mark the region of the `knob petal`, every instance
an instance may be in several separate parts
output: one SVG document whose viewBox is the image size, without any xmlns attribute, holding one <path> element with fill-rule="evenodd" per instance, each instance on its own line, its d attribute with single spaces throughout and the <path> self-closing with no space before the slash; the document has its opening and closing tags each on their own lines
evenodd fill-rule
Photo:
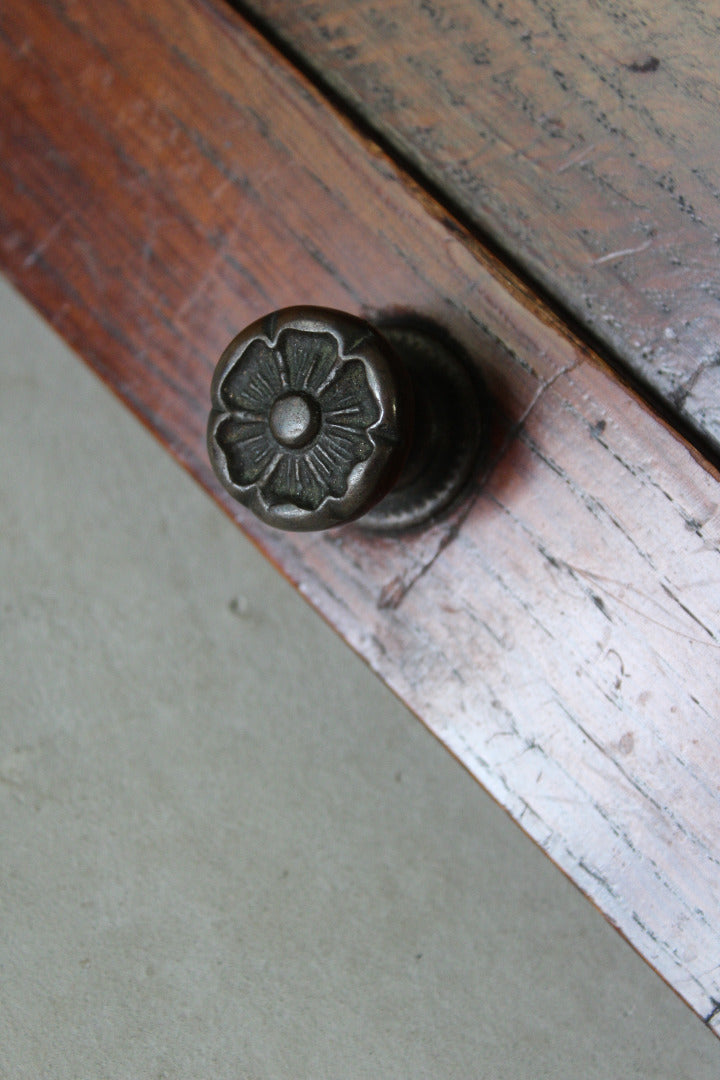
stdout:
<svg viewBox="0 0 720 1080">
<path fill-rule="evenodd" d="M 384 497 L 400 475 L 411 440 L 413 397 L 407 373 L 384 338 L 365 321 L 331 309 L 307 307 L 281 309 L 252 324 L 235 337 L 222 354 L 212 379 L 212 405 L 207 432 L 208 450 L 215 473 L 229 493 L 269 525 L 290 530 L 322 530 L 356 519 Z"/>
</svg>

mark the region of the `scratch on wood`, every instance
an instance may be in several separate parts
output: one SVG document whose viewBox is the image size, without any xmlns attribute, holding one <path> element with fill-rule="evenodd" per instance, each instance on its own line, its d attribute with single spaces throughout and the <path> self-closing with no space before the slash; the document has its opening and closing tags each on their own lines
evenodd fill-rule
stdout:
<svg viewBox="0 0 720 1080">
<path fill-rule="evenodd" d="M 715 634 L 687 607 L 664 582 L 660 582 L 663 590 L 670 599 L 680 607 L 683 612 L 710 637 L 712 643 L 717 645 Z"/>
<path fill-rule="evenodd" d="M 617 892 L 613 888 L 604 875 L 599 871 L 593 868 L 581 857 L 578 862 L 578 866 L 591 877 L 606 891 L 613 897 L 617 897 Z"/>
<path fill-rule="evenodd" d="M 33 265 L 58 235 L 68 220 L 75 216 L 75 210 L 69 209 L 63 213 L 43 237 L 34 247 L 32 251 L 27 255 L 22 264 L 24 268 L 28 268 Z"/>
<path fill-rule="evenodd" d="M 621 249 L 607 254 L 592 260 L 592 265 L 596 266 L 621 259 L 628 256 L 640 253 L 648 249 L 653 241 L 649 239 L 637 247 Z"/>
<path fill-rule="evenodd" d="M 656 600 L 630 583 L 618 581 L 567 563 L 566 569 L 582 578 L 601 587 L 607 595 L 633 613 L 664 630 L 694 643 L 715 648 L 720 647 L 712 631 L 693 615 L 661 581 L 661 586 L 668 596 L 676 602 L 680 608 L 710 636 L 710 641 L 699 638 L 656 618 L 625 600 L 623 596 L 607 588 L 608 584 L 616 586 L 618 590 L 634 593 L 656 607 L 671 620 L 672 614 Z"/>
<path fill-rule="evenodd" d="M 683 408 L 694 390 L 696 385 L 700 379 L 710 368 L 720 366 L 720 353 L 716 352 L 713 356 L 701 362 L 696 368 L 688 379 L 679 386 L 671 396 L 671 399 L 678 408 Z"/>
<path fill-rule="evenodd" d="M 591 144 L 583 149 L 579 152 L 565 160 L 556 170 L 556 174 L 561 174 L 574 166 L 585 163 L 589 156 L 596 148 L 595 144 Z"/>
</svg>

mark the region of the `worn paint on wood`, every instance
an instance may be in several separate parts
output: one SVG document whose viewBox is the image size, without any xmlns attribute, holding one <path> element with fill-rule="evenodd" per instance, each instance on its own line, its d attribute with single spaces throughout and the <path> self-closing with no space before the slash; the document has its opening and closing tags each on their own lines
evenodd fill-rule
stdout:
<svg viewBox="0 0 720 1080">
<path fill-rule="evenodd" d="M 426 177 L 616 355 L 618 363 L 627 365 L 720 452 L 720 72 L 716 58 L 720 13 L 711 5 L 663 0 L 650 7 L 638 0 L 513 0 L 386 0 L 240 0 L 239 7 L 253 12 Z"/>
<path fill-rule="evenodd" d="M 303 80 L 238 19 L 207 0 L 120 0 L 101 9 L 89 0 L 57 0 L 52 4 L 6 3 L 0 28 L 0 259 L 10 277 L 214 495 L 307 597 L 698 1012 L 717 1027 L 720 992 L 719 788 L 720 482 L 466 234 L 370 144 L 364 142 Z M 491 460 L 452 519 L 404 540 L 368 537 L 356 526 L 327 534 L 295 536 L 268 531 L 218 491 L 205 456 L 204 430 L 211 373 L 220 350 L 237 328 L 274 306 L 317 302 L 368 314 L 391 305 L 440 320 L 478 358 L 496 403 Z"/>
</svg>

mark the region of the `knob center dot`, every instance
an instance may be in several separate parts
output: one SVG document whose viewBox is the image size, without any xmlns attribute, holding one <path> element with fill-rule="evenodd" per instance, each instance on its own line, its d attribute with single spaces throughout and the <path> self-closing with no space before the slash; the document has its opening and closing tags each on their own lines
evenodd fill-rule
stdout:
<svg viewBox="0 0 720 1080">
<path fill-rule="evenodd" d="M 269 416 L 270 429 L 276 440 L 283 446 L 290 448 L 301 448 L 309 444 L 317 435 L 320 425 L 320 411 L 316 402 L 304 393 L 291 391 L 276 399 L 271 408 Z"/>
</svg>

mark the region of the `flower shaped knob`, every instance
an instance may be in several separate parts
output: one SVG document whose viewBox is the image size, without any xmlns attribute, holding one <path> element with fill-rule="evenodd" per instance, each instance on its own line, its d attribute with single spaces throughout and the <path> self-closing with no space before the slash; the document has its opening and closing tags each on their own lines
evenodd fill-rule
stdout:
<svg viewBox="0 0 720 1080">
<path fill-rule="evenodd" d="M 441 359 L 425 339 L 407 328 L 380 333 L 364 320 L 334 310 L 311 307 L 293 307 L 274 312 L 239 333 L 223 352 L 213 375 L 207 437 L 210 460 L 217 477 L 229 493 L 269 525 L 289 530 L 320 530 L 349 522 L 365 514 L 371 527 L 391 529 L 411 525 L 435 513 L 462 486 L 456 462 L 448 482 L 445 459 L 463 457 L 464 481 L 481 425 L 458 423 L 457 417 L 439 418 L 448 385 L 453 384 L 456 401 L 448 403 L 450 411 L 465 412 L 469 386 L 456 384 L 445 369 L 455 363 Z M 458 437 L 449 444 L 439 430 L 449 421 Z M 411 369 L 420 363 L 423 371 L 418 383 Z M 388 495 L 395 487 L 401 497 Z"/>
<path fill-rule="evenodd" d="M 408 446 L 413 401 L 405 373 L 389 345 L 367 322 L 342 313 L 320 308 L 299 307 L 277 311 L 246 328 L 230 343 L 219 361 L 212 383 L 212 409 L 208 429 L 208 447 L 214 470 L 227 491 L 267 523 L 284 529 L 317 530 L 344 523 L 362 515 L 388 491 L 399 474 Z"/>
</svg>

